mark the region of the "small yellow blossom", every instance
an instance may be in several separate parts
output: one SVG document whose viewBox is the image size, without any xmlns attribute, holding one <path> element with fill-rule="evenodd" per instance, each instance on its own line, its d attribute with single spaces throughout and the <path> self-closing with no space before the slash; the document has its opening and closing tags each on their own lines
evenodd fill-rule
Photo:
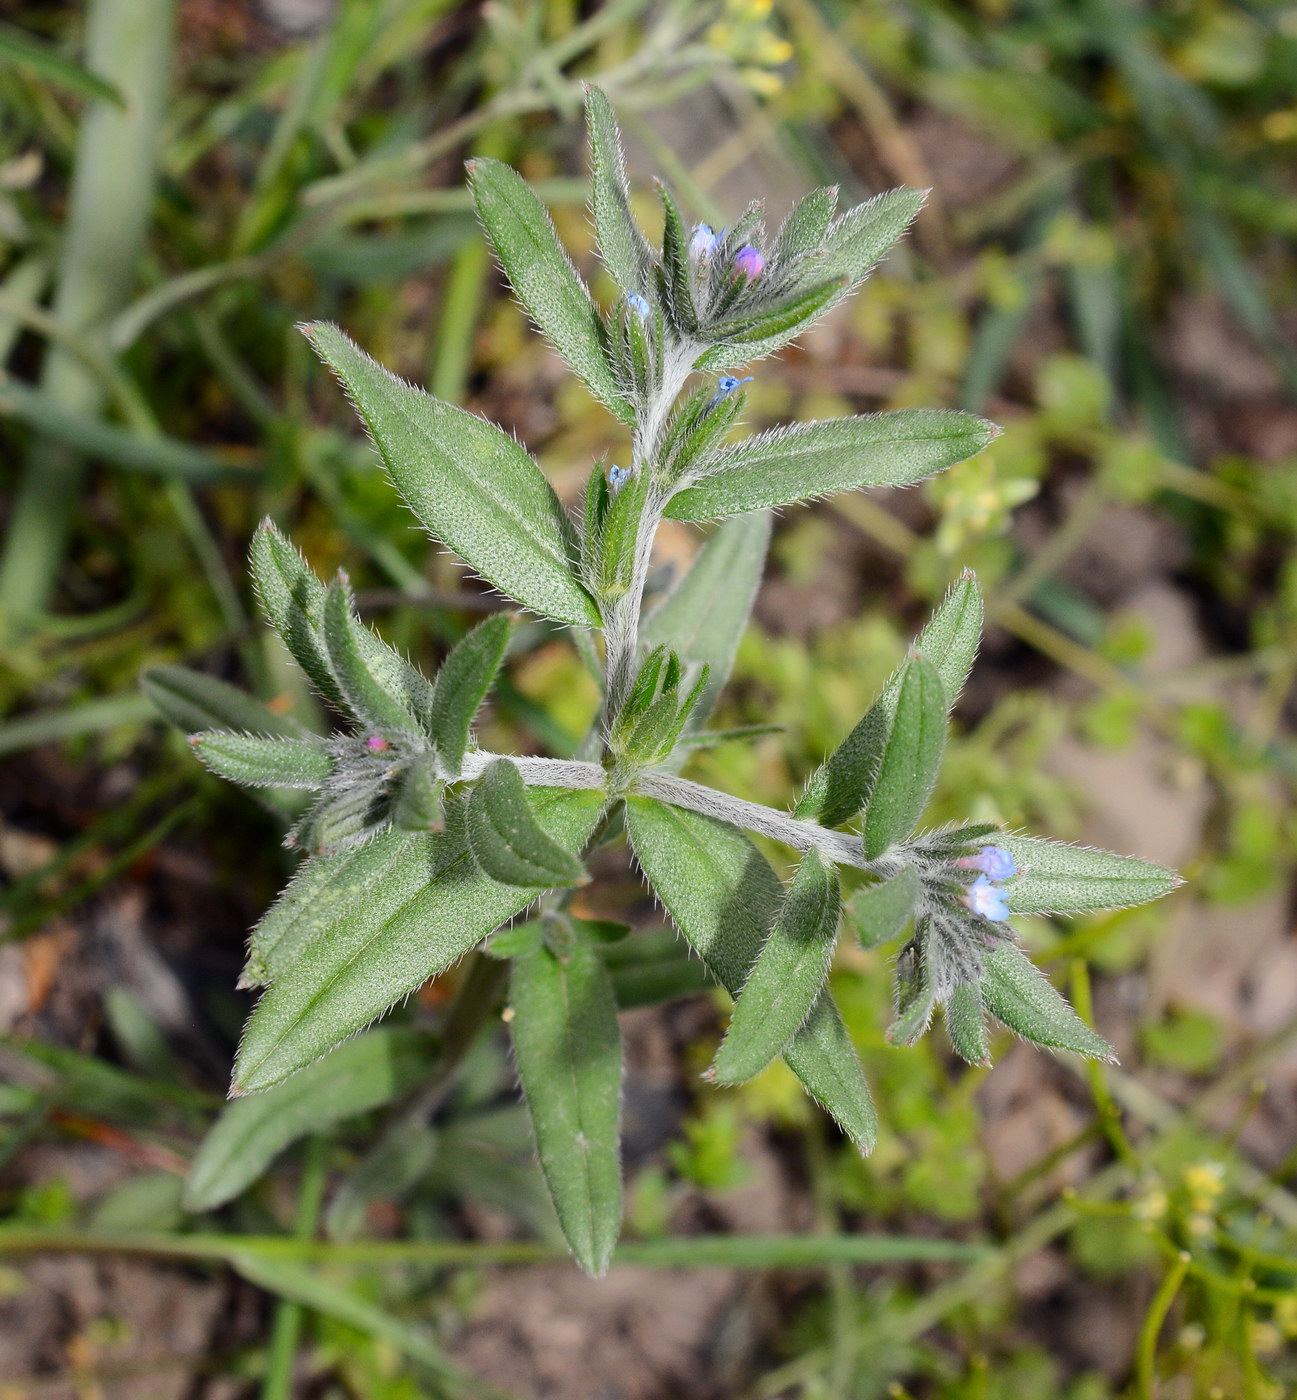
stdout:
<svg viewBox="0 0 1297 1400">
<path fill-rule="evenodd" d="M 1144 1221 L 1155 1221 L 1165 1217 L 1168 1207 L 1168 1199 L 1165 1191 L 1158 1186 L 1152 1186 L 1132 1202 L 1132 1214 L 1136 1219 Z"/>
<path fill-rule="evenodd" d="M 1225 1168 L 1219 1162 L 1202 1162 L 1185 1169 L 1183 1177 L 1184 1185 L 1188 1193 L 1191 1210 L 1199 1214 L 1211 1212 L 1224 1189 Z"/>
<path fill-rule="evenodd" d="M 1199 1239 L 1207 1237 L 1213 1232 L 1215 1225 L 1214 1216 L 1204 1213 L 1194 1213 L 1187 1218 L 1186 1229 L 1189 1235 Z"/>
<path fill-rule="evenodd" d="M 1251 1345 L 1255 1355 L 1262 1356 L 1273 1355 L 1279 1352 L 1283 1345 L 1283 1337 L 1279 1329 L 1269 1322 L 1254 1322 L 1251 1327 Z"/>
<path fill-rule="evenodd" d="M 1273 1320 L 1287 1338 L 1297 1337 L 1297 1296 L 1288 1296 L 1277 1302 L 1273 1310 Z"/>
<path fill-rule="evenodd" d="M 740 75 L 745 85 L 759 96 L 768 98 L 776 96 L 784 87 L 783 79 L 776 73 L 763 69 L 749 67 L 741 70 Z"/>
</svg>

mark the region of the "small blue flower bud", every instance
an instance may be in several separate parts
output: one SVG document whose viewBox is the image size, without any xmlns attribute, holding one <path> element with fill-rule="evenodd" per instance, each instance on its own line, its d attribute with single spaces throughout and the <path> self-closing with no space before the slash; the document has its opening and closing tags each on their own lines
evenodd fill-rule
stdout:
<svg viewBox="0 0 1297 1400">
<path fill-rule="evenodd" d="M 615 465 L 609 467 L 608 478 L 608 483 L 611 493 L 615 496 L 632 474 L 632 468 L 623 469 Z"/>
<path fill-rule="evenodd" d="M 967 891 L 962 901 L 971 911 L 992 922 L 1003 922 L 1009 918 L 1009 910 L 1002 891 L 988 880 L 985 875 L 979 875 Z"/>
<path fill-rule="evenodd" d="M 707 223 L 699 223 L 693 228 L 688 250 L 689 258 L 696 263 L 703 261 L 711 255 L 718 243 L 718 237 Z"/>
<path fill-rule="evenodd" d="M 640 294 L 632 292 L 627 295 L 627 301 L 631 308 L 642 318 L 650 317 L 652 309 L 647 299 Z"/>
<path fill-rule="evenodd" d="M 705 410 L 710 410 L 743 384 L 752 381 L 753 376 L 739 378 L 729 375 L 718 376 L 716 389 L 705 405 Z"/>
<path fill-rule="evenodd" d="M 955 864 L 961 868 L 978 870 L 994 881 L 1008 879 L 1017 873 L 1016 863 L 1012 854 L 1004 848 L 996 845 L 986 845 L 981 847 L 978 855 L 962 857 Z"/>
<path fill-rule="evenodd" d="M 759 250 L 751 245 L 744 245 L 736 254 L 734 260 L 734 270 L 745 277 L 750 281 L 759 277 L 765 267 L 765 260 Z"/>
</svg>

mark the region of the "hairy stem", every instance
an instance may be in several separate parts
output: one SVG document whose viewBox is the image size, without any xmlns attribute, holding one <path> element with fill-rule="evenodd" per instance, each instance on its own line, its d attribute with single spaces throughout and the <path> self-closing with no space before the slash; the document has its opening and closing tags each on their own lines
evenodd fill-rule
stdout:
<svg viewBox="0 0 1297 1400">
<path fill-rule="evenodd" d="M 872 871 L 880 868 L 881 862 L 867 860 L 859 837 L 798 819 L 776 810 L 667 773 L 650 771 L 639 774 L 634 783 L 634 791 L 672 805 L 696 812 L 771 838 L 800 851 L 814 848 L 833 863 Z"/>
<path fill-rule="evenodd" d="M 640 616 L 655 534 L 672 492 L 667 484 L 655 480 L 648 493 L 638 527 L 631 581 L 626 593 L 613 603 L 605 625 L 605 659 L 607 682 L 603 719 L 605 726 L 616 717 L 634 680 L 637 657 Z M 700 348 L 690 343 L 673 343 L 665 351 L 661 384 L 640 412 L 633 439 L 632 467 L 636 471 L 656 472 L 660 450 L 673 405 L 688 378 Z"/>
</svg>

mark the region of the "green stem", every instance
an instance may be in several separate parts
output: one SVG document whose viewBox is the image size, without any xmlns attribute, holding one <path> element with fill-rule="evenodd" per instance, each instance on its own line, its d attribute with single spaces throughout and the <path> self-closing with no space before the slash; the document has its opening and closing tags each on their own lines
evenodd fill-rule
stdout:
<svg viewBox="0 0 1297 1400">
<path fill-rule="evenodd" d="M 1150 1305 L 1141 1328 L 1137 1355 L 1136 1378 L 1136 1393 L 1140 1400 L 1154 1400 L 1155 1367 L 1157 1343 L 1161 1328 L 1189 1268 L 1191 1257 L 1187 1252 L 1181 1252 L 1171 1266 Z"/>
<path fill-rule="evenodd" d="M 0 1256 L 45 1253 L 119 1254 L 224 1262 L 237 1268 L 244 1260 L 325 1262 L 356 1267 L 406 1265 L 454 1266 L 523 1265 L 554 1262 L 568 1257 L 559 1246 L 533 1241 L 366 1240 L 342 1243 L 280 1236 L 174 1235 L 127 1231 L 107 1232 L 0 1226 Z M 628 1242 L 618 1245 L 615 1263 L 659 1268 L 718 1267 L 753 1269 L 821 1267 L 834 1262 L 874 1265 L 904 1262 L 963 1262 L 986 1266 L 998 1256 L 986 1245 L 926 1237 L 845 1234 L 828 1237 L 797 1235 L 757 1236 L 707 1235 Z"/>
<path fill-rule="evenodd" d="M 85 65 L 120 91 L 124 108 L 99 99 L 88 106 L 79 135 L 54 315 L 69 332 L 95 334 L 124 303 L 144 237 L 152 198 L 158 133 L 170 73 L 175 0 L 142 5 L 136 0 L 94 0 L 89 13 Z M 84 462 L 75 452 L 38 438 L 32 443 L 13 506 L 0 574 L 0 591 L 5 597 L 12 626 L 46 610 L 54 591 L 84 473 Z M 49 349 L 40 386 L 61 408 L 73 414 L 96 417 L 103 400 L 103 388 L 81 363 L 61 349 Z"/>
<path fill-rule="evenodd" d="M 301 1303 L 282 1297 L 276 1306 L 268 1348 L 267 1361 L 261 1389 L 261 1400 L 292 1400 L 295 1362 L 305 1311 Z M 314 1234 L 327 1181 L 327 1140 L 316 1135 L 307 1144 L 305 1165 L 299 1191 L 293 1236 L 295 1240 L 309 1241 Z"/>
</svg>

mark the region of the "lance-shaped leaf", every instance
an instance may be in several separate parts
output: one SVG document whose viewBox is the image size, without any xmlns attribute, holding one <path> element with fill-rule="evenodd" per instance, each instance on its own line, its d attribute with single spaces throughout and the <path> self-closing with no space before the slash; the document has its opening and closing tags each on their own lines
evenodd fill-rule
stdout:
<svg viewBox="0 0 1297 1400">
<path fill-rule="evenodd" d="M 391 814 L 394 825 L 403 831 L 420 832 L 439 830 L 443 827 L 443 798 L 445 783 L 437 774 L 436 757 L 431 750 L 413 756 L 398 776 L 396 789 L 391 801 Z"/>
<path fill-rule="evenodd" d="M 916 652 L 907 663 L 864 820 L 862 836 L 866 858 L 872 860 L 912 832 L 926 806 L 937 777 L 944 748 L 946 721 L 946 698 L 939 674 L 927 658 Z"/>
<path fill-rule="evenodd" d="M 662 301 L 679 336 L 688 338 L 696 332 L 698 324 L 696 308 L 693 300 L 691 272 L 688 255 L 688 239 L 682 214 L 669 188 L 659 180 L 657 187 L 664 214 L 663 241 L 660 287 Z"/>
<path fill-rule="evenodd" d="M 333 921 L 346 922 L 381 886 L 388 872 L 401 858 L 412 837 L 402 832 L 389 830 L 366 844 L 334 854 L 311 856 L 301 864 L 286 887 L 254 927 L 250 937 L 248 958 L 240 983 L 240 987 L 264 986 L 299 958 L 307 945 L 326 935 Z"/>
<path fill-rule="evenodd" d="M 471 792 L 466 811 L 466 830 L 471 853 L 485 874 L 508 885 L 539 887 L 571 886 L 587 882 L 588 877 L 579 859 L 547 833 L 535 816 L 517 767 L 507 759 L 499 758 L 488 765 Z"/>
<path fill-rule="evenodd" d="M 336 326 L 317 322 L 305 330 L 316 351 L 340 378 L 374 439 L 395 485 L 424 526 L 496 587 L 538 613 L 578 626 L 598 623 L 598 612 L 576 576 L 571 526 L 560 502 L 537 464 L 514 439 L 493 424 L 408 385 L 364 354 Z"/>
<path fill-rule="evenodd" d="M 704 663 L 710 667 L 707 687 L 691 715 L 691 730 L 702 724 L 726 683 L 761 582 L 771 531 L 771 517 L 763 512 L 727 522 L 714 531 L 701 548 L 686 576 L 646 620 L 642 631 L 647 646 L 667 645 L 681 660 L 690 676 L 697 675 Z"/>
<path fill-rule="evenodd" d="M 717 372 L 738 368 L 779 348 L 839 303 L 863 279 L 899 239 L 917 215 L 926 193 L 922 191 L 900 189 L 880 195 L 840 216 L 829 224 L 816 256 L 805 259 L 794 285 L 800 293 L 813 286 L 833 285 L 836 289 L 802 322 L 782 332 L 757 341 L 713 346 L 699 360 L 698 367 Z M 772 255 L 772 273 L 779 268 Z"/>
<path fill-rule="evenodd" d="M 825 826 L 837 826 L 868 804 L 877 775 L 881 751 L 891 727 L 905 667 L 901 667 L 891 677 L 881 695 L 827 762 L 814 774 L 794 812 L 798 817 L 818 820 Z M 966 680 L 980 642 L 983 606 L 974 575 L 967 571 L 952 586 L 913 646 L 935 667 L 941 679 L 948 707 L 954 704 Z"/>
<path fill-rule="evenodd" d="M 651 485 L 651 473 L 641 469 L 634 472 L 613 497 L 601 523 L 600 534 L 593 550 L 593 566 L 591 580 L 601 601 L 611 601 L 624 597 L 631 584 L 644 508 Z"/>
<path fill-rule="evenodd" d="M 512 168 L 491 158 L 477 158 L 467 163 L 474 204 L 509 281 L 535 323 L 595 396 L 623 421 L 632 421 L 630 408 L 623 397 L 605 349 L 605 331 L 597 309 L 560 242 L 545 207 L 523 178 Z"/>
<path fill-rule="evenodd" d="M 935 1004 L 935 995 L 922 940 L 916 937 L 903 948 L 896 962 L 894 994 L 896 1016 L 886 1035 L 888 1043 L 905 1046 L 914 1045 L 926 1031 L 931 1021 Z"/>
<path fill-rule="evenodd" d="M 836 871 L 812 848 L 806 852 L 769 935 L 735 1003 L 732 1020 L 712 1066 L 713 1077 L 724 1085 L 750 1081 L 785 1049 L 825 987 L 840 913 L 840 888 Z"/>
<path fill-rule="evenodd" d="M 267 1089 L 328 1052 L 465 954 L 489 933 L 524 910 L 546 888 L 504 885 L 482 874 L 460 833 L 449 830 L 424 836 L 400 834 L 382 878 L 373 882 L 363 899 L 344 898 L 323 929 L 303 942 L 295 959 L 281 967 L 248 1022 L 234 1071 L 235 1093 Z M 602 793 L 529 788 L 527 798 L 549 833 L 573 855 L 583 846 L 604 806 Z"/>
<path fill-rule="evenodd" d="M 707 334 L 728 344 L 752 346 L 759 343 L 773 348 L 794 338 L 841 292 L 842 282 L 833 282 L 796 292 L 783 300 L 755 311 L 731 316 L 708 327 Z M 705 355 L 699 363 L 700 368 L 708 368 L 711 360 Z"/>
<path fill-rule="evenodd" d="M 224 681 L 184 667 L 158 664 L 143 671 L 140 678 L 141 689 L 163 716 L 186 734 L 216 729 L 242 731 L 271 736 L 293 738 L 302 735 L 302 726 L 289 717 L 277 714 L 253 697 Z"/>
<path fill-rule="evenodd" d="M 626 801 L 627 824 L 636 856 L 649 882 L 677 926 L 722 984 L 736 997 L 783 903 L 784 889 L 768 862 L 742 832 L 724 822 L 635 796 Z M 870 1093 L 858 1060 L 832 999 L 825 989 L 782 1055 L 790 1068 L 862 1151 L 870 1151 L 876 1136 L 877 1120 Z"/>
<path fill-rule="evenodd" d="M 1018 873 L 1003 884 L 1005 899 L 1012 912 L 1026 914 L 1070 913 L 1125 908 L 1158 899 L 1182 883 L 1178 874 L 1157 864 L 1088 847 L 1078 847 L 1034 837 L 997 835 L 996 842 L 1012 854 Z"/>
<path fill-rule="evenodd" d="M 772 247 L 771 262 L 773 268 L 778 269 L 793 259 L 816 251 L 822 247 L 837 204 L 838 190 L 836 185 L 813 190 L 794 205 L 779 230 Z"/>
<path fill-rule="evenodd" d="M 616 1002 L 609 975 L 594 946 L 579 936 L 562 960 L 544 946 L 513 960 L 510 979 L 511 1031 L 519 1075 L 533 1125 L 539 1159 L 567 1242 L 581 1268 L 596 1278 L 606 1272 L 621 1224 L 621 1189 L 619 1160 L 621 1049 Z"/>
<path fill-rule="evenodd" d="M 983 1003 L 979 986 L 972 983 L 961 983 L 954 988 L 944 1008 L 945 1026 L 953 1049 L 965 1062 L 975 1065 L 986 1065 L 991 1063 L 987 1039 Z"/>
<path fill-rule="evenodd" d="M 610 974 L 619 1007 L 625 1009 L 671 1001 L 699 994 L 714 984 L 704 964 L 673 929 L 665 928 L 636 935 L 603 947 L 601 954 Z"/>
<path fill-rule="evenodd" d="M 848 903 L 847 914 L 855 928 L 862 947 L 867 949 L 877 947 L 898 937 L 912 917 L 920 892 L 920 881 L 914 866 L 907 866 L 896 875 L 880 883 L 857 891 Z"/>
<path fill-rule="evenodd" d="M 364 629 L 354 612 L 350 589 L 345 575 L 340 573 L 327 588 L 324 602 L 323 632 L 328 662 L 348 713 L 363 727 L 387 733 L 397 733 L 414 728 L 415 718 L 406 708 L 391 697 L 368 668 L 361 639 Z"/>
<path fill-rule="evenodd" d="M 631 211 L 620 133 L 609 100 L 599 88 L 590 85 L 586 91 L 586 114 L 590 140 L 592 173 L 591 208 L 601 256 L 612 277 L 625 292 L 646 296 L 652 294 L 654 257 Z"/>
<path fill-rule="evenodd" d="M 830 224 L 824 239 L 825 254 L 822 260 L 816 260 L 815 274 L 817 278 L 843 277 L 852 285 L 858 284 L 900 239 L 917 216 L 928 191 L 900 188 L 881 194 L 849 210 Z"/>
<path fill-rule="evenodd" d="M 977 454 L 999 431 L 992 424 L 973 415 L 951 410 L 904 410 L 778 428 L 757 434 L 719 452 L 709 464 L 706 477 L 673 496 L 665 512 L 674 519 L 701 521 L 770 508 L 866 486 L 910 485 Z"/>
<path fill-rule="evenodd" d="M 339 1048 L 336 1053 L 266 1093 L 237 1100 L 225 1107 L 204 1139 L 191 1166 L 184 1190 L 184 1206 L 191 1211 L 211 1210 L 242 1194 L 293 1141 L 388 1103 L 426 1074 L 429 1061 L 427 1042 L 413 1031 L 381 1027 Z"/>
<path fill-rule="evenodd" d="M 506 614 L 497 614 L 480 623 L 454 646 L 436 675 L 427 731 L 436 748 L 444 771 L 457 776 L 463 760 L 473 719 L 491 687 L 502 663 L 513 630 L 514 618 Z"/>
<path fill-rule="evenodd" d="M 325 586 L 311 571 L 294 545 L 266 518 L 254 534 L 251 555 L 252 574 L 263 610 L 290 652 L 323 697 L 341 712 L 347 708 L 343 693 L 331 669 L 325 637 Z M 394 700 L 415 716 L 425 712 L 432 689 L 427 680 L 367 626 L 357 625 L 355 641 L 368 672 Z"/>
<path fill-rule="evenodd" d="M 1022 950 L 1007 939 L 996 943 L 983 959 L 982 995 L 987 1007 L 998 1020 L 1022 1037 L 1043 1046 L 1070 1050 L 1092 1058 L 1116 1061 L 1114 1048 L 1081 1020 L 1063 997 L 1036 967 Z"/>
<path fill-rule="evenodd" d="M 190 743 L 201 760 L 211 771 L 234 782 L 253 787 L 275 787 L 314 790 L 323 785 L 331 771 L 330 759 L 322 741 L 263 738 L 223 731 L 209 731 L 191 736 Z"/>
</svg>

